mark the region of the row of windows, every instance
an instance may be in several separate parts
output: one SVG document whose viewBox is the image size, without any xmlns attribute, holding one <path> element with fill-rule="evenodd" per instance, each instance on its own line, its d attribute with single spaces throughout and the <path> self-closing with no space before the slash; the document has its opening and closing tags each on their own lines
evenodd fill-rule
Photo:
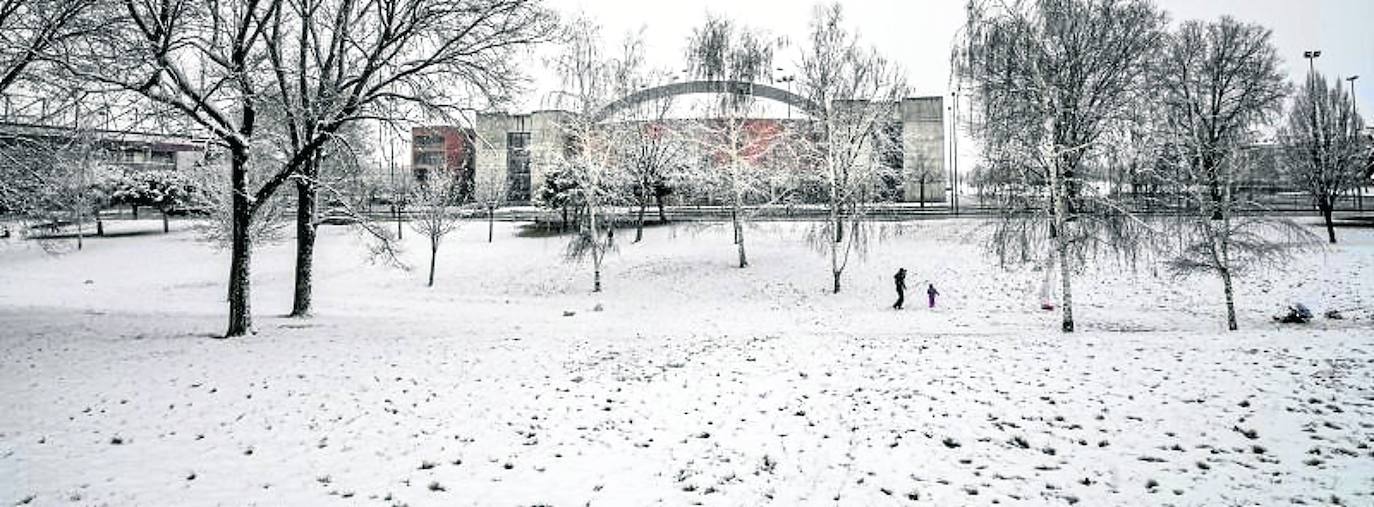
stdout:
<svg viewBox="0 0 1374 507">
<path fill-rule="evenodd" d="M 424 147 L 429 146 L 436 146 L 445 144 L 443 136 L 437 135 L 415 135 L 413 141 L 415 145 Z"/>
<path fill-rule="evenodd" d="M 441 152 L 422 152 L 416 154 L 414 162 L 416 166 L 421 165 L 436 166 L 444 164 L 444 154 Z"/>
<path fill-rule="evenodd" d="M 120 163 L 157 163 L 170 164 L 174 163 L 175 158 L 174 152 L 162 151 L 115 151 L 108 154 L 110 161 Z"/>
</svg>

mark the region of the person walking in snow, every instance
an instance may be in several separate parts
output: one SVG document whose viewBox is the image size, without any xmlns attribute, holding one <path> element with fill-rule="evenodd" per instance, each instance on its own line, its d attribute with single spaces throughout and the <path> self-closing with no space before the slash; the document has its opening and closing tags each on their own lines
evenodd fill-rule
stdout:
<svg viewBox="0 0 1374 507">
<path fill-rule="evenodd" d="M 936 301 L 936 297 L 939 293 L 933 285 L 929 283 L 927 291 L 929 304 L 929 308 L 934 308 Z"/>
<path fill-rule="evenodd" d="M 899 268 L 899 269 L 894 276 L 895 287 L 897 294 L 897 299 L 891 308 L 898 310 L 903 309 L 904 299 L 904 295 L 906 288 L 906 272 L 905 268 Z"/>
</svg>

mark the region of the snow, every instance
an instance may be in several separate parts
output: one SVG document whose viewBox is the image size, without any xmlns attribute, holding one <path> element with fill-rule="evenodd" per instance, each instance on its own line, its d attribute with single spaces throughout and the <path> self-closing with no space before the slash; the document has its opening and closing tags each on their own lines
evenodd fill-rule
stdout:
<svg viewBox="0 0 1374 507">
<path fill-rule="evenodd" d="M 976 219 L 948 219 L 892 225 L 846 273 L 844 293 L 829 294 L 828 260 L 804 243 L 806 223 L 764 223 L 748 233 L 751 267 L 738 270 L 728 225 L 653 227 L 639 245 L 623 241 L 606 263 L 605 293 L 591 294 L 591 269 L 561 262 L 563 239 L 524 234 L 505 222 L 488 245 L 485 223 L 469 223 L 441 246 L 435 288 L 424 288 L 427 249 L 407 230 L 409 272 L 369 263 L 358 237 L 336 227 L 321 230 L 314 318 L 290 320 L 291 244 L 260 246 L 254 265 L 255 336 L 228 340 L 208 339 L 222 330 L 227 256 L 184 232 L 149 234 L 160 222 L 120 222 L 127 236 L 87 239 L 85 250 L 54 256 L 14 240 L 0 247 L 0 502 L 40 505 L 395 505 L 710 505 L 1217 504 L 1374 503 L 1374 355 L 1371 268 L 1374 263 L 1374 229 L 1342 229 L 1341 244 L 1276 271 L 1239 278 L 1240 332 L 1226 333 L 1219 281 L 1206 277 L 1176 281 L 1150 269 L 1108 265 L 1075 278 L 1079 334 L 1058 334 L 1058 314 L 1038 309 L 1043 274 L 1024 267 L 1001 271 L 981 251 Z M 1318 314 L 1339 307 L 1348 318 L 1281 327 L 1268 318 L 1290 300 L 1303 301 Z M 893 312 L 892 271 L 906 266 L 914 304 Z M 942 293 L 934 311 L 923 307 L 926 279 Z"/>
</svg>

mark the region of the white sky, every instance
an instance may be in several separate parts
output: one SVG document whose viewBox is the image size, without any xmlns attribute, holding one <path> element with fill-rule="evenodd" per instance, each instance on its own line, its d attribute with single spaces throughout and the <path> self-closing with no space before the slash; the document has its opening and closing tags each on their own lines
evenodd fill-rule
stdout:
<svg viewBox="0 0 1374 507">
<path fill-rule="evenodd" d="M 1155 0 L 1176 21 L 1190 19 L 1215 19 L 1225 14 L 1272 28 L 1275 42 L 1294 81 L 1300 79 L 1308 66 L 1302 51 L 1317 48 L 1324 54 L 1316 61 L 1317 69 L 1329 75 L 1363 76 L 1355 82 L 1360 111 L 1368 118 L 1374 109 L 1374 0 Z M 549 4 L 569 15 L 580 11 L 602 23 L 604 36 L 611 41 L 618 40 L 628 31 L 644 28 L 649 63 L 667 69 L 683 69 L 683 47 L 690 32 L 703 21 L 707 12 L 728 16 L 740 23 L 794 40 L 794 46 L 778 55 L 777 66 L 791 70 L 803 41 L 814 2 L 782 0 L 549 0 Z M 949 46 L 964 21 L 964 0 L 842 0 L 849 26 L 858 30 L 861 38 L 904 66 L 913 96 L 949 94 Z M 537 76 L 534 93 L 525 109 L 540 109 L 539 98 L 553 88 L 550 76 Z M 960 171 L 973 167 L 972 143 L 960 145 Z"/>
</svg>

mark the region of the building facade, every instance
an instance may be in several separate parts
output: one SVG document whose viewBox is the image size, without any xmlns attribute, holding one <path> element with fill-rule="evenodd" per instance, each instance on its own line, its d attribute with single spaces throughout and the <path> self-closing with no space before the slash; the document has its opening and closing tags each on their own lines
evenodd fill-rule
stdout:
<svg viewBox="0 0 1374 507">
<path fill-rule="evenodd" d="M 7 122 L 0 122 L 0 146 L 22 142 L 39 142 L 59 149 L 81 143 L 90 143 L 95 149 L 101 162 L 113 168 L 128 171 L 161 170 L 185 171 L 206 159 L 210 143 L 208 139 L 186 136 L 139 132 L 95 129 L 75 131 L 67 127 Z"/>
<path fill-rule="evenodd" d="M 563 125 L 569 117 L 567 112 L 547 110 L 526 114 L 482 113 L 476 117 L 475 144 L 477 148 L 476 169 L 478 178 L 504 179 L 507 201 L 514 204 L 528 204 L 532 202 L 545 175 L 555 169 L 563 151 L 568 145 L 568 136 L 564 134 Z"/>
<path fill-rule="evenodd" d="M 466 198 L 472 190 L 476 165 L 476 151 L 474 145 L 474 135 L 471 130 L 452 126 L 426 126 L 412 128 L 411 157 L 413 177 L 420 182 L 426 182 L 439 175 L 445 175 L 458 183 L 461 198 Z"/>
<path fill-rule="evenodd" d="M 505 182 L 507 201 L 513 204 L 529 204 L 533 202 L 546 175 L 556 169 L 562 154 L 569 147 L 569 139 L 561 127 L 569 118 L 569 112 L 545 110 L 526 114 L 482 113 L 476 116 L 475 129 L 466 133 L 458 127 L 422 127 L 414 130 L 412 147 L 415 176 L 420 179 L 442 167 L 462 171 L 465 182 L 495 178 Z M 887 198 L 900 202 L 943 202 L 946 198 L 947 164 L 943 97 L 906 98 L 893 105 L 892 118 L 879 135 L 901 147 L 895 153 L 890 151 L 881 160 L 898 176 L 885 183 Z M 807 120 L 757 119 L 750 122 L 775 124 L 779 129 L 803 129 Z"/>
</svg>

